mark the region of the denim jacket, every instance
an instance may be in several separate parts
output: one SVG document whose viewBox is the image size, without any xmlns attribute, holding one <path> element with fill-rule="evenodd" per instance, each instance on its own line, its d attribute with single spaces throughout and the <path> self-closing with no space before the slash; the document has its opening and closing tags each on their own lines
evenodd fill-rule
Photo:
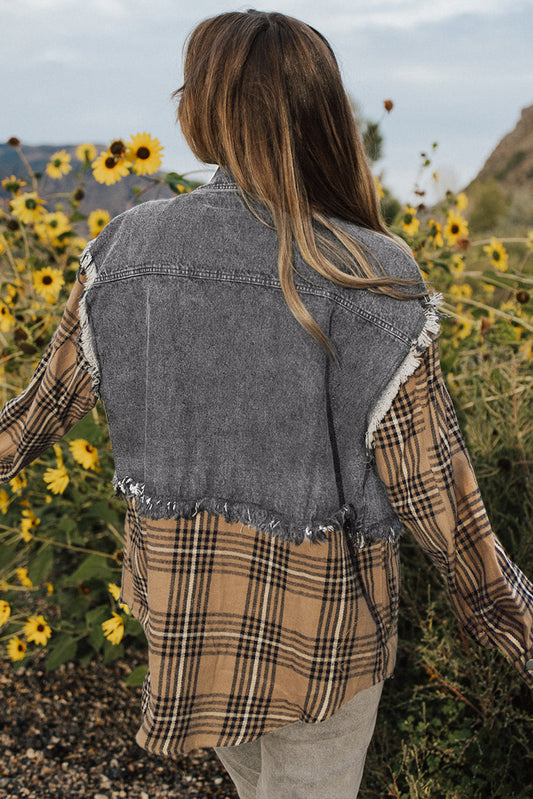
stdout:
<svg viewBox="0 0 533 799">
<path fill-rule="evenodd" d="M 336 364 L 292 315 L 283 296 L 277 272 L 277 236 L 265 207 L 255 203 L 260 220 L 245 206 L 232 175 L 219 168 L 210 182 L 188 194 L 144 203 L 114 218 L 84 250 L 79 268 L 87 274 L 86 290 L 80 303 L 81 341 L 97 393 L 104 403 L 115 464 L 115 490 L 136 498 L 137 511 L 150 518 L 192 517 L 204 509 L 293 542 L 325 540 L 328 529 L 343 527 L 357 546 L 378 538 L 395 541 L 402 528 L 375 469 L 372 454 L 373 435 L 402 382 L 416 369 L 420 354 L 440 330 L 435 296 L 401 301 L 369 290 L 346 288 L 323 277 L 305 263 L 294 246 L 295 285 L 304 304 L 334 345 L 341 362 Z M 334 217 L 348 233 L 361 241 L 392 275 L 415 277 L 424 285 L 417 263 L 390 238 Z"/>
</svg>

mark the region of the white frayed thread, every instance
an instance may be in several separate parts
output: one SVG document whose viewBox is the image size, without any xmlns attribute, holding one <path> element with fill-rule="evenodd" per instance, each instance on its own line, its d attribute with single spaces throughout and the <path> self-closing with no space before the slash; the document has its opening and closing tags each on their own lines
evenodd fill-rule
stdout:
<svg viewBox="0 0 533 799">
<path fill-rule="evenodd" d="M 331 533 L 338 529 L 344 529 L 348 536 L 359 549 L 377 540 L 395 541 L 400 537 L 402 528 L 398 520 L 394 528 L 385 520 L 364 530 L 358 528 L 352 505 L 344 505 L 325 522 L 302 526 L 287 519 L 274 519 L 268 511 L 257 506 L 250 506 L 240 503 L 230 503 L 221 499 L 210 497 L 204 497 L 198 500 L 183 500 L 169 501 L 145 495 L 145 485 L 128 477 L 120 478 L 115 474 L 112 483 L 117 492 L 136 499 L 135 507 L 138 513 L 151 519 L 194 518 L 200 511 L 205 510 L 213 514 L 223 515 L 229 523 L 237 522 L 251 526 L 268 535 L 299 544 L 305 541 L 319 542 L 327 540 L 327 532 Z"/>
<path fill-rule="evenodd" d="M 97 277 L 96 267 L 90 251 L 92 240 L 86 246 L 80 258 L 80 266 L 87 279 L 84 284 L 84 290 L 79 303 L 80 333 L 80 343 L 86 362 L 87 370 L 90 374 L 92 378 L 92 388 L 95 394 L 99 397 L 100 381 L 101 380 L 100 371 L 96 355 L 92 333 L 89 322 L 87 307 L 86 305 L 88 293 Z"/>
<path fill-rule="evenodd" d="M 436 307 L 443 300 L 442 293 L 433 293 L 424 306 L 426 318 L 425 324 L 416 341 L 412 343 L 408 354 L 386 387 L 373 411 L 367 430 L 365 438 L 367 453 L 370 453 L 373 447 L 374 434 L 390 407 L 400 387 L 414 372 L 420 363 L 421 355 L 438 335 L 440 331 L 440 315 Z"/>
<path fill-rule="evenodd" d="M 169 501 L 145 495 L 145 485 L 128 477 L 120 478 L 115 474 L 112 480 L 112 484 L 117 492 L 136 499 L 136 509 L 140 515 L 153 519 L 194 518 L 202 509 L 214 514 L 224 515 L 228 523 L 237 522 L 254 527 L 264 533 L 298 544 L 304 541 L 320 542 L 327 540 L 327 534 L 343 528 L 348 519 L 354 514 L 350 505 L 345 505 L 325 521 L 304 525 L 300 525 L 289 519 L 272 517 L 271 513 L 261 507 L 229 502 L 213 497 L 204 497 L 198 500 L 183 500 Z M 358 546 L 362 547 L 377 539 L 391 540 L 388 525 L 374 525 L 373 530 L 359 531 L 356 538 Z M 399 536 L 393 532 L 395 539 Z"/>
</svg>

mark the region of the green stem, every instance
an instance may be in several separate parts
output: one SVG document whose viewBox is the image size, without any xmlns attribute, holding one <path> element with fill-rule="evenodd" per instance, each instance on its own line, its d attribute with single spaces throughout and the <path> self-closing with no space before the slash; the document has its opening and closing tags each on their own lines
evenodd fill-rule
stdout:
<svg viewBox="0 0 533 799">
<path fill-rule="evenodd" d="M 37 541 L 40 541 L 51 545 L 65 548 L 90 554 L 94 554 L 114 560 L 114 555 L 112 554 L 102 552 L 74 545 L 68 543 L 42 537 L 32 534 L 32 538 Z"/>
<path fill-rule="evenodd" d="M 18 154 L 26 168 L 32 182 L 33 191 L 38 192 L 38 184 L 36 179 L 35 174 L 30 165 L 25 155 L 22 150 L 20 145 L 15 148 Z"/>
<path fill-rule="evenodd" d="M 461 274 L 466 277 L 480 278 L 485 282 L 493 282 L 493 283 L 509 290 L 513 290 L 511 287 L 498 283 L 493 279 L 488 278 L 480 271 L 466 271 Z M 506 272 L 504 276 L 507 278 L 533 285 L 533 278 L 525 275 Z"/>
<path fill-rule="evenodd" d="M 491 312 L 507 321 L 512 322 L 533 333 L 533 325 L 530 324 L 516 316 L 508 314 L 485 304 L 472 299 L 461 297 L 459 302 L 469 304 L 475 307 L 480 308 L 488 312 Z M 447 303 L 442 303 L 442 307 L 446 309 Z M 447 294 L 445 296 L 449 297 L 451 295 Z"/>
</svg>

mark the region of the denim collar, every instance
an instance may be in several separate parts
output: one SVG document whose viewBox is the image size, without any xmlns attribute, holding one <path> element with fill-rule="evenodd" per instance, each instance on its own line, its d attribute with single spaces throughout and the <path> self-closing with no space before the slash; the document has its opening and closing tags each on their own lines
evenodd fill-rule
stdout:
<svg viewBox="0 0 533 799">
<path fill-rule="evenodd" d="M 237 183 L 228 167 L 224 167 L 218 166 L 210 181 L 206 185 L 210 188 L 219 189 L 237 188 Z"/>
</svg>

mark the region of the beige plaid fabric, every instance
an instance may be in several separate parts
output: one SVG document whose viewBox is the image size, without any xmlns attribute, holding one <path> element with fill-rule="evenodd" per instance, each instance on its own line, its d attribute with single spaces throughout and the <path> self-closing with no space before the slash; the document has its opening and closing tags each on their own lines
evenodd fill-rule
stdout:
<svg viewBox="0 0 533 799">
<path fill-rule="evenodd" d="M 148 672 L 142 692 L 142 722 L 135 739 L 147 751 L 162 755 L 179 755 L 198 747 L 233 745 L 253 740 L 266 732 L 298 720 L 315 721 L 326 719 L 359 691 L 391 675 L 396 659 L 399 580 L 399 545 L 378 541 L 356 551 L 341 532 L 330 533 L 326 542 L 296 544 L 268 536 L 250 527 L 201 510 L 193 519 L 149 520 L 136 514 L 134 499 L 126 499 L 125 538 L 121 597 L 144 626 L 148 642 Z M 491 529 L 449 396 L 443 383 L 436 342 L 426 352 L 415 374 L 403 384 L 375 436 L 376 466 L 401 520 L 442 574 L 451 604 L 461 624 L 481 645 L 498 648 L 532 685 L 533 681 L 524 664 L 533 656 L 533 586 L 509 559 Z M 60 325 L 25 391 L 8 402 L 0 413 L 0 482 L 6 482 L 65 434 L 96 402 L 77 337 L 79 332 L 78 305 L 84 277 L 79 274 Z"/>
</svg>

